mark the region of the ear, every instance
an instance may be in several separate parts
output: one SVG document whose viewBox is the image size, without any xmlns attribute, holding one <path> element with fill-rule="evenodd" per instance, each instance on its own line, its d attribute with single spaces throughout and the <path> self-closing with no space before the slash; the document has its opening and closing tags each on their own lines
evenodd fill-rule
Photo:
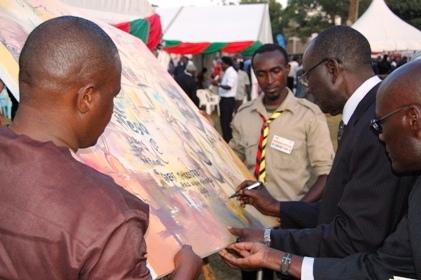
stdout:
<svg viewBox="0 0 421 280">
<path fill-rule="evenodd" d="M 291 67 L 289 63 L 287 63 L 285 67 L 285 76 L 289 76 L 288 75 L 291 69 Z"/>
<path fill-rule="evenodd" d="M 331 80 L 332 83 L 335 84 L 339 76 L 339 74 L 342 70 L 343 68 L 341 63 L 340 63 L 335 59 L 329 59 L 326 63 L 327 72 L 330 74 Z"/>
<path fill-rule="evenodd" d="M 407 110 L 405 121 L 411 132 L 414 136 L 421 139 L 421 132 L 420 127 L 421 129 L 421 122 L 420 124 L 421 118 L 421 112 L 418 106 L 412 106 Z"/>
<path fill-rule="evenodd" d="M 94 93 L 95 92 L 93 84 L 89 84 L 79 89 L 77 96 L 77 102 L 76 106 L 78 111 L 83 114 L 89 112 L 92 108 L 95 101 L 95 97 L 96 97 Z"/>
</svg>

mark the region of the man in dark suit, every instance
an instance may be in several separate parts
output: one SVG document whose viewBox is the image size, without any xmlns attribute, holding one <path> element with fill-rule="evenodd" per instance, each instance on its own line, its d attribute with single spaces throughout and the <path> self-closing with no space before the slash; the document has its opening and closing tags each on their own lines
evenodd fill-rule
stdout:
<svg viewBox="0 0 421 280">
<path fill-rule="evenodd" d="M 235 244 L 229 247 L 246 258 L 238 258 L 224 250 L 220 255 L 231 265 L 243 268 L 267 267 L 278 271 L 287 268 L 286 272 L 295 277 L 305 279 L 320 279 L 326 280 L 335 279 L 389 279 L 395 275 L 421 279 L 421 176 L 415 183 L 409 196 L 407 212 L 401 220 L 393 233 L 387 237 L 382 246 L 375 252 L 367 252 L 352 255 L 343 259 L 325 258 L 317 258 L 314 262 L 314 273 L 308 278 L 302 272 L 303 257 L 289 255 L 290 265 L 280 263 L 286 253 L 269 248 L 259 243 L 251 243 L 247 242 Z M 371 128 L 386 145 L 386 149 L 395 171 L 399 173 L 406 173 L 410 172 L 419 174 L 421 170 L 421 82 L 419 78 L 421 74 L 421 61 L 416 61 L 400 68 L 394 72 L 382 83 L 377 99 L 376 117 L 371 122 Z"/>
<path fill-rule="evenodd" d="M 244 191 L 240 197 L 244 203 L 252 204 L 263 213 L 271 215 L 280 215 L 283 229 L 275 230 L 244 230 L 232 229 L 233 233 L 247 240 L 265 240 L 271 247 L 288 252 L 313 257 L 343 257 L 359 252 L 372 251 L 378 248 L 384 240 L 394 229 L 401 218 L 405 209 L 407 196 L 414 181 L 413 177 L 397 177 L 392 171 L 383 146 L 369 130 L 369 122 L 375 115 L 375 106 L 376 94 L 380 80 L 373 72 L 371 65 L 371 51 L 367 39 L 357 31 L 349 27 L 335 26 L 324 31 L 315 38 L 305 52 L 303 59 L 303 81 L 309 88 L 324 112 L 336 115 L 342 112 L 342 121 L 345 125 L 321 203 L 315 204 L 308 204 L 301 202 L 277 202 L 270 199 L 261 199 L 263 190 Z M 313 263 L 305 263 L 307 273 L 312 273 Z M 247 182 L 239 186 L 244 189 Z"/>
<path fill-rule="evenodd" d="M 182 72 L 175 76 L 175 80 L 189 97 L 198 108 L 199 106 L 199 100 L 196 94 L 197 88 L 196 80 L 195 76 L 196 72 L 196 68 L 192 61 L 189 61 L 186 66 L 185 70 Z"/>
</svg>

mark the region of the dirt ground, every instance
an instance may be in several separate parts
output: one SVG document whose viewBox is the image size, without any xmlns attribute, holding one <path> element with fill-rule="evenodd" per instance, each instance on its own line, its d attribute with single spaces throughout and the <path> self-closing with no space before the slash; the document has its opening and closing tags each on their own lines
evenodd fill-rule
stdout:
<svg viewBox="0 0 421 280">
<path fill-rule="evenodd" d="M 198 280 L 241 280 L 241 275 L 239 271 L 231 268 L 225 264 L 217 254 L 213 254 L 207 258 L 209 265 L 204 266 Z M 172 278 L 168 276 L 166 277 L 160 279 L 162 280 L 169 280 Z"/>
</svg>

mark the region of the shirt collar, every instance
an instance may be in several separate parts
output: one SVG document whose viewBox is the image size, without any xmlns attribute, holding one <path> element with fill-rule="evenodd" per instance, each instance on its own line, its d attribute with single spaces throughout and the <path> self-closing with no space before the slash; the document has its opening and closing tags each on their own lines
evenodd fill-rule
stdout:
<svg viewBox="0 0 421 280">
<path fill-rule="evenodd" d="M 293 113 L 295 109 L 296 105 L 296 101 L 291 90 L 287 88 L 288 92 L 286 98 L 276 110 L 277 111 L 281 110 L 284 111 L 289 111 Z M 256 102 L 252 105 L 253 107 L 252 109 L 266 116 L 267 112 L 263 103 L 263 100 L 264 94 L 263 94 L 258 97 L 257 102 Z"/>
<path fill-rule="evenodd" d="M 345 125 L 347 125 L 357 107 L 363 98 L 367 95 L 369 91 L 373 88 L 379 83 L 381 82 L 381 79 L 377 76 L 373 76 L 367 80 L 358 87 L 347 101 L 345 104 L 342 115 L 342 120 Z"/>
</svg>

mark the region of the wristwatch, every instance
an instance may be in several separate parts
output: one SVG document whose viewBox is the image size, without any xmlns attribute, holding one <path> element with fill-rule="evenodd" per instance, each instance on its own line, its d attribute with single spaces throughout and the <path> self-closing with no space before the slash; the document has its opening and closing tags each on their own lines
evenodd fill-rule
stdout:
<svg viewBox="0 0 421 280">
<path fill-rule="evenodd" d="M 281 273 L 284 275 L 288 275 L 288 273 L 289 267 L 292 261 L 292 255 L 289 253 L 284 253 L 281 259 Z"/>
<path fill-rule="evenodd" d="M 271 235 L 271 228 L 266 228 L 264 231 L 264 237 L 263 235 L 264 243 L 265 245 L 269 247 L 270 247 L 271 242 L 271 238 L 270 233 Z"/>
</svg>

